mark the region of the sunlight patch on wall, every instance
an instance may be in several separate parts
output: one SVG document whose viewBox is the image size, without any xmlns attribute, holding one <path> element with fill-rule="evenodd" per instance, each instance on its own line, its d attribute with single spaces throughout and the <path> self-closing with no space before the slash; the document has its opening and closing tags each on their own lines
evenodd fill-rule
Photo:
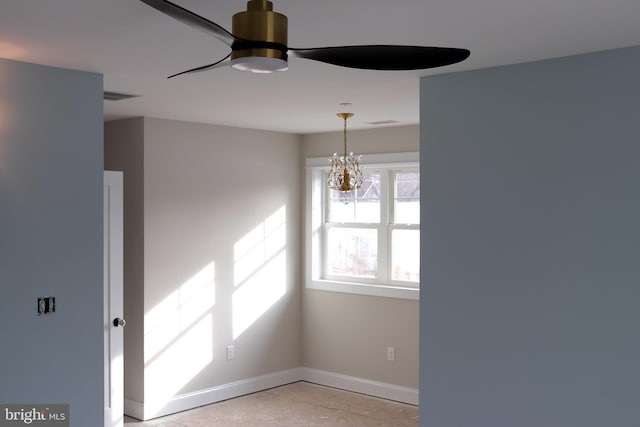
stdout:
<svg viewBox="0 0 640 427">
<path fill-rule="evenodd" d="M 25 57 L 27 52 L 25 48 L 16 44 L 0 41 L 0 58 L 4 58 L 8 59 L 19 60 Z"/>
<path fill-rule="evenodd" d="M 213 360 L 213 321 L 211 311 L 215 303 L 215 269 L 213 261 L 168 296 L 145 315 L 144 328 L 145 338 L 144 349 L 145 371 L 145 413 L 148 406 L 153 414 L 161 409 L 171 397 L 199 373 L 207 365 Z"/>
<path fill-rule="evenodd" d="M 213 332 L 213 322 L 212 315 L 210 312 L 188 330 L 181 334 L 180 337 L 149 363 L 145 369 L 145 415 L 156 413 L 165 406 L 171 398 L 213 360 L 212 340 Z"/>
<path fill-rule="evenodd" d="M 145 343 L 145 363 L 153 358 L 200 317 L 213 307 L 215 303 L 215 272 L 214 263 L 212 262 L 174 291 L 145 315 L 144 325 Z"/>
<path fill-rule="evenodd" d="M 286 207 L 282 206 L 234 245 L 234 283 L 237 288 L 232 297 L 233 323 L 233 339 L 237 338 L 244 332 L 286 293 L 287 284 L 286 233 Z"/>
<path fill-rule="evenodd" d="M 259 225 L 252 230 L 234 245 L 234 283 L 236 287 L 242 284 L 246 279 L 257 271 L 267 260 L 275 255 L 286 246 L 286 207 L 283 206 Z"/>
<path fill-rule="evenodd" d="M 265 264 L 248 280 L 239 289 L 234 292 L 232 305 L 233 311 L 233 339 L 236 339 L 244 332 L 286 293 L 286 251 L 284 250 Z"/>
</svg>

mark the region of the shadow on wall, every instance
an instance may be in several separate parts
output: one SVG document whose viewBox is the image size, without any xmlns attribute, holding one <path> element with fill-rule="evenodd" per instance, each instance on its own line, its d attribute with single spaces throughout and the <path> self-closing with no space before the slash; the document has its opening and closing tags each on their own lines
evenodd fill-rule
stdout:
<svg viewBox="0 0 640 427">
<path fill-rule="evenodd" d="M 211 261 L 145 314 L 144 323 L 145 399 L 145 413 L 156 414 L 186 385 L 213 361 L 213 310 L 216 304 L 216 262 Z M 286 240 L 286 206 L 283 205 L 260 223 L 234 244 L 233 250 L 234 258 L 234 288 L 230 303 L 232 311 L 231 329 L 234 342 L 240 336 L 287 293 Z M 228 301 L 221 301 L 217 304 L 228 305 Z"/>
</svg>

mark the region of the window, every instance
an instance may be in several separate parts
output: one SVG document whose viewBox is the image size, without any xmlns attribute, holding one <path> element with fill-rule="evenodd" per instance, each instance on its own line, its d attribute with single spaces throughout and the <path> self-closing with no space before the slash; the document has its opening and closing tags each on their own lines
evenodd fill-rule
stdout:
<svg viewBox="0 0 640 427">
<path fill-rule="evenodd" d="M 370 155 L 365 157 L 362 166 L 365 177 L 363 186 L 356 191 L 345 193 L 329 189 L 326 183 L 326 159 L 307 159 L 309 189 L 307 205 L 307 288 L 417 299 L 419 286 L 420 196 L 420 177 L 417 152 L 392 155 Z"/>
</svg>

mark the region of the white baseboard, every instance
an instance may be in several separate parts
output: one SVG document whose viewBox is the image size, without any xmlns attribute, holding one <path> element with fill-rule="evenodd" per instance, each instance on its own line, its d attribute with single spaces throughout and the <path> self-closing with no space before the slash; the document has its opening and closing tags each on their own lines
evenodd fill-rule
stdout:
<svg viewBox="0 0 640 427">
<path fill-rule="evenodd" d="M 125 414 L 138 419 L 146 420 L 214 403 L 271 388 L 299 381 L 301 376 L 299 368 L 287 370 L 237 381 L 194 392 L 177 395 L 166 402 L 159 404 L 157 402 L 143 403 L 125 398 Z"/>
<path fill-rule="evenodd" d="M 313 383 L 341 389 L 395 401 L 416 405 L 419 403 L 419 393 L 417 389 L 379 382 L 366 379 L 309 368 L 300 368 L 302 376 L 302 380 Z"/>
<path fill-rule="evenodd" d="M 142 420 L 147 420 L 187 410 L 279 386 L 299 381 L 303 381 L 355 392 L 414 405 L 418 405 L 418 390 L 396 385 L 309 368 L 301 367 L 237 381 L 190 393 L 176 395 L 166 402 L 156 402 L 144 403 L 125 398 L 124 411 L 126 415 Z"/>
<path fill-rule="evenodd" d="M 125 397 L 124 402 L 124 414 L 135 418 L 140 420 L 144 420 L 144 403 L 131 399 Z"/>
</svg>

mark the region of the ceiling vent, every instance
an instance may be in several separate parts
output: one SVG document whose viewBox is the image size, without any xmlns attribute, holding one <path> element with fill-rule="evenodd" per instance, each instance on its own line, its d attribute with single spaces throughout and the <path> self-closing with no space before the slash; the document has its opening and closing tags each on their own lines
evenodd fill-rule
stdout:
<svg viewBox="0 0 640 427">
<path fill-rule="evenodd" d="M 116 101 L 133 98 L 141 96 L 139 95 L 127 94 L 125 93 L 111 92 L 105 91 L 103 95 L 103 99 L 106 100 L 112 101 Z"/>
<path fill-rule="evenodd" d="M 373 125 L 382 125 L 395 124 L 400 122 L 396 120 L 379 120 L 381 121 L 366 122 L 366 124 Z"/>
</svg>

